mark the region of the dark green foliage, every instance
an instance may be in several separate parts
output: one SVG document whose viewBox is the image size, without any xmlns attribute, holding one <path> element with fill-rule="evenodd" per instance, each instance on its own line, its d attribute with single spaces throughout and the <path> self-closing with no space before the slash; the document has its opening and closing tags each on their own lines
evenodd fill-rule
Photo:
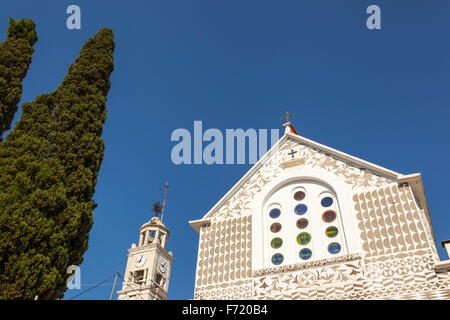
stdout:
<svg viewBox="0 0 450 320">
<path fill-rule="evenodd" d="M 7 30 L 7 36 L 10 38 L 18 38 L 27 40 L 32 47 L 38 39 L 35 30 L 35 23 L 30 19 L 24 19 L 15 21 L 11 16 L 9 22 L 9 26 Z"/>
<path fill-rule="evenodd" d="M 23 104 L 21 117 L 14 129 L 0 145 L 0 299 L 32 299 L 37 295 L 42 299 L 53 299 L 62 297 L 66 288 L 67 266 L 81 264 L 83 255 L 88 246 L 88 235 L 93 223 L 92 213 L 96 206 L 93 199 L 97 177 L 103 157 L 104 143 L 100 137 L 106 117 L 106 96 L 110 87 L 109 77 L 113 69 L 114 38 L 111 29 L 103 28 L 93 38 L 86 42 L 74 64 L 70 66 L 68 74 L 55 92 L 38 96 L 34 102 Z"/>
<path fill-rule="evenodd" d="M 17 110 L 17 105 L 21 99 L 22 91 L 22 82 L 25 77 L 32 59 L 32 55 L 34 51 L 33 46 L 37 39 L 34 22 L 29 19 L 25 19 L 16 21 L 10 17 L 6 41 L 0 44 L 0 142 L 3 132 L 10 129 L 10 125 Z"/>
</svg>

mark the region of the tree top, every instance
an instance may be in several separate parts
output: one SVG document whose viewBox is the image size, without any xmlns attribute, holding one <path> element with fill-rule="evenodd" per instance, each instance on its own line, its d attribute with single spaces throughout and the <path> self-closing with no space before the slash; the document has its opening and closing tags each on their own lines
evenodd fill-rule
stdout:
<svg viewBox="0 0 450 320">
<path fill-rule="evenodd" d="M 7 37 L 21 38 L 27 40 L 32 47 L 38 39 L 35 29 L 35 23 L 30 19 L 15 20 L 10 16 L 9 22 L 9 26 L 7 30 Z"/>
</svg>

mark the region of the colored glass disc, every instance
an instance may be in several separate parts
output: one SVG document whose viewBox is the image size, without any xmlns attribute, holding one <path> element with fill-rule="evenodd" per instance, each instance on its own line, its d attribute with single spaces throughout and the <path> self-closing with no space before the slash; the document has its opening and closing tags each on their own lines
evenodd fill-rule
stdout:
<svg viewBox="0 0 450 320">
<path fill-rule="evenodd" d="M 295 191 L 294 198 L 295 200 L 300 201 L 304 199 L 305 197 L 305 192 L 301 191 L 297 191 L 296 193 Z"/>
<path fill-rule="evenodd" d="M 322 216 L 323 221 L 328 223 L 333 222 L 336 218 L 336 213 L 334 211 L 330 210 L 326 211 L 325 211 Z"/>
<path fill-rule="evenodd" d="M 337 236 L 338 232 L 338 228 L 334 226 L 331 226 L 327 228 L 325 232 L 327 237 L 333 238 Z"/>
<path fill-rule="evenodd" d="M 282 227 L 283 226 L 279 223 L 273 223 L 270 227 L 271 232 L 276 233 L 280 231 Z"/>
<path fill-rule="evenodd" d="M 283 255 L 278 253 L 273 255 L 271 260 L 274 265 L 278 265 L 282 263 L 284 259 Z"/>
<path fill-rule="evenodd" d="M 312 252 L 311 250 L 307 248 L 303 248 L 299 253 L 299 257 L 303 260 L 307 260 L 312 256 Z"/>
<path fill-rule="evenodd" d="M 324 207 L 330 207 L 333 203 L 333 199 L 330 197 L 324 197 L 321 201 L 321 205 Z"/>
<path fill-rule="evenodd" d="M 307 211 L 307 206 L 304 204 L 299 204 L 295 207 L 294 212 L 298 215 L 302 215 L 306 213 Z"/>
<path fill-rule="evenodd" d="M 275 208 L 271 210 L 270 210 L 269 215 L 271 218 L 275 218 L 274 219 L 279 217 L 281 213 L 280 209 L 276 208 Z"/>
<path fill-rule="evenodd" d="M 340 252 L 341 250 L 341 245 L 339 243 L 335 242 L 329 244 L 328 249 L 329 253 L 334 254 L 336 254 Z"/>
<path fill-rule="evenodd" d="M 283 243 L 283 240 L 280 238 L 276 238 L 272 239 L 271 243 L 271 247 L 275 249 L 277 249 L 281 247 Z"/>
<path fill-rule="evenodd" d="M 307 232 L 303 232 L 299 234 L 298 233 L 297 240 L 298 244 L 303 245 L 307 245 L 311 240 L 311 235 Z"/>
<path fill-rule="evenodd" d="M 302 218 L 297 220 L 296 224 L 299 229 L 305 229 L 308 225 L 308 220 L 304 218 Z"/>
</svg>

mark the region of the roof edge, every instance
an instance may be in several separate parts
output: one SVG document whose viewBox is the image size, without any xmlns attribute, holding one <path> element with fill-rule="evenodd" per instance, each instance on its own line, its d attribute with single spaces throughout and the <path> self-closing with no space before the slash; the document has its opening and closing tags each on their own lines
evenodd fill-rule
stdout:
<svg viewBox="0 0 450 320">
<path fill-rule="evenodd" d="M 270 148 L 262 158 L 253 165 L 235 185 L 215 204 L 202 219 L 206 219 L 228 200 L 236 191 L 240 187 L 262 166 L 279 147 L 284 141 L 288 139 L 288 136 L 285 134 Z"/>
<path fill-rule="evenodd" d="M 200 232 L 200 228 L 207 224 L 211 223 L 211 220 L 209 219 L 200 219 L 198 220 L 193 220 L 189 221 L 189 225 L 199 234 Z"/>
<path fill-rule="evenodd" d="M 408 184 L 411 188 L 414 196 L 419 202 L 420 206 L 422 207 L 425 212 L 427 221 L 428 221 L 433 239 L 436 246 L 436 240 L 429 210 L 424 188 L 422 177 L 420 173 L 413 173 L 415 174 L 410 174 L 402 176 L 398 181 L 399 185 L 404 183 Z"/>
<path fill-rule="evenodd" d="M 354 164 L 360 167 L 366 168 L 374 172 L 392 179 L 396 181 L 407 176 L 382 167 L 332 148 L 303 137 L 297 134 L 286 132 L 270 149 L 260 160 L 256 162 L 232 188 L 199 220 L 190 221 L 189 223 L 198 234 L 200 227 L 197 225 L 201 222 L 206 222 L 210 221 L 211 215 L 227 201 L 228 201 L 231 196 L 262 166 L 274 152 L 276 150 L 278 150 L 280 144 L 284 143 L 289 138 L 307 145 L 318 149 L 328 155 L 333 155 L 341 160 Z"/>
<path fill-rule="evenodd" d="M 291 138 L 298 141 L 321 150 L 322 151 L 328 154 L 337 156 L 339 158 L 366 168 L 378 173 L 382 174 L 388 177 L 396 180 L 403 176 L 402 174 L 396 172 L 374 164 L 343 152 L 308 139 L 301 136 L 290 133 L 285 134 Z"/>
</svg>

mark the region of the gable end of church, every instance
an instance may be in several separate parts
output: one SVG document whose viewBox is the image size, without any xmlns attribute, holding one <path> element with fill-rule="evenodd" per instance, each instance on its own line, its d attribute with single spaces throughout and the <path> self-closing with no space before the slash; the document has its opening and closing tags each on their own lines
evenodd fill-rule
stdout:
<svg viewBox="0 0 450 320">
<path fill-rule="evenodd" d="M 425 289 L 419 293 L 450 297 L 450 280 L 448 272 L 435 272 L 435 263 L 439 261 L 423 186 L 420 174 L 402 175 L 322 145 L 288 131 L 202 219 L 189 222 L 200 236 L 194 299 L 299 299 L 324 298 L 324 291 L 328 299 L 400 297 L 416 284 L 432 286 L 425 279 L 433 278 L 436 283 L 443 283 L 447 289 L 439 293 L 427 293 Z"/>
</svg>

